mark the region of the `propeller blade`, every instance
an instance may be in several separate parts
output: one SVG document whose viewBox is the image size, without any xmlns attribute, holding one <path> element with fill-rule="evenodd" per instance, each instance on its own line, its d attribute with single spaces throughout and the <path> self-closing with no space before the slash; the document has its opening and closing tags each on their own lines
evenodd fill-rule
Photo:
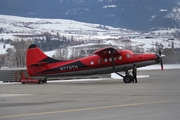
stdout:
<svg viewBox="0 0 180 120">
<path fill-rule="evenodd" d="M 160 63 L 161 63 L 161 70 L 164 70 L 162 59 Z"/>
<path fill-rule="evenodd" d="M 161 57 L 161 50 L 159 50 L 159 54 Z"/>
</svg>

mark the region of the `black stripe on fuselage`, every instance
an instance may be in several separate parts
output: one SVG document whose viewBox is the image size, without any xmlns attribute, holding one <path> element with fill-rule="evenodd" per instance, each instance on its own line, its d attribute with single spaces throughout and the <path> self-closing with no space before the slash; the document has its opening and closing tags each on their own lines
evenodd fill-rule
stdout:
<svg viewBox="0 0 180 120">
<path fill-rule="evenodd" d="M 85 75 L 98 74 L 102 74 L 116 72 L 125 71 L 125 66 L 128 69 L 132 69 L 132 68 L 135 63 L 137 67 L 141 67 L 149 65 L 156 64 L 156 61 L 152 60 L 148 61 L 146 61 L 134 63 L 132 63 L 117 65 L 116 65 L 114 70 L 112 67 L 112 65 L 106 66 L 101 66 L 100 68 L 100 66 L 91 68 L 87 66 L 86 66 L 79 61 L 77 62 L 65 65 L 65 66 L 72 65 L 81 64 L 82 66 L 77 69 L 73 69 L 75 70 L 68 68 L 66 69 L 61 71 L 60 68 L 61 67 L 63 66 L 61 66 L 56 68 L 44 71 L 41 72 L 36 74 L 37 75 L 48 76 L 52 77 L 53 76 L 68 76 Z M 83 69 L 84 68 L 86 69 Z"/>
<path fill-rule="evenodd" d="M 75 71 L 66 72 L 54 74 L 49 74 L 48 76 L 48 74 L 45 76 L 50 77 L 56 77 L 71 76 L 84 76 L 91 75 L 104 74 L 118 72 L 125 71 L 125 66 L 128 70 L 131 69 L 132 69 L 134 64 L 136 64 L 137 68 L 142 67 L 149 65 L 152 65 L 157 63 L 153 60 L 149 61 L 147 61 L 135 63 L 125 64 L 121 65 L 117 65 L 115 68 L 115 70 L 112 69 L 112 66 L 99 68 L 90 69 Z"/>
<path fill-rule="evenodd" d="M 48 57 L 44 59 L 39 62 L 45 62 L 49 64 L 59 62 L 63 62 L 65 60 L 58 60 Z"/>
<path fill-rule="evenodd" d="M 77 70 L 82 68 L 86 68 L 89 66 L 84 65 L 81 61 L 77 61 L 75 62 L 61 66 L 59 66 L 55 68 L 43 71 L 39 73 L 36 74 L 42 74 L 56 72 L 63 72 L 69 70 Z"/>
</svg>

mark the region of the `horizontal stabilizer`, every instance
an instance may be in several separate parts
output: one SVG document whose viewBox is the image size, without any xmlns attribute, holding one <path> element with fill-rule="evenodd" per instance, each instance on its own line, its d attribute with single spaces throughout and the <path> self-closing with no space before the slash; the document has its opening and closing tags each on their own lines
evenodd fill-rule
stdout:
<svg viewBox="0 0 180 120">
<path fill-rule="evenodd" d="M 47 64 L 47 62 L 37 62 L 39 63 L 31 64 L 31 66 L 42 66 Z"/>
</svg>

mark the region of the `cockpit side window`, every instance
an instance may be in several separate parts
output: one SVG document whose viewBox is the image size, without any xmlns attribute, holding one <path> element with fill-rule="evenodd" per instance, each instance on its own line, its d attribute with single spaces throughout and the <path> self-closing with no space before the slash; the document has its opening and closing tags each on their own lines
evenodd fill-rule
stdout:
<svg viewBox="0 0 180 120">
<path fill-rule="evenodd" d="M 99 58 L 98 63 L 101 63 L 103 61 L 100 59 Z"/>
<path fill-rule="evenodd" d="M 126 54 L 127 59 L 128 58 L 131 58 L 131 55 L 130 54 Z"/>
<path fill-rule="evenodd" d="M 94 61 L 90 61 L 90 64 L 93 65 L 94 63 Z"/>
<path fill-rule="evenodd" d="M 104 62 L 107 62 L 108 61 L 106 57 L 104 60 Z"/>
</svg>

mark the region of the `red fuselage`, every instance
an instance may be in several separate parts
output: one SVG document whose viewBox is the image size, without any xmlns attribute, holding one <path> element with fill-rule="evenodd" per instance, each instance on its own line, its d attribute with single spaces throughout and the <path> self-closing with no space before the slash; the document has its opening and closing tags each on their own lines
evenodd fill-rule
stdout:
<svg viewBox="0 0 180 120">
<path fill-rule="evenodd" d="M 159 62 L 158 57 L 158 55 L 152 54 L 134 54 L 132 51 L 128 50 L 121 50 L 117 51 L 117 50 L 111 48 L 111 49 L 107 48 L 102 50 L 99 50 L 92 55 L 87 57 L 77 59 L 73 60 L 68 60 L 64 61 L 56 60 L 47 56 L 36 46 L 33 46 L 28 49 L 26 58 L 28 73 L 31 76 L 43 76 L 52 77 L 69 76 L 84 75 L 103 74 L 124 71 L 125 66 L 128 69 L 132 69 L 132 68 L 135 63 L 137 67 L 141 67 L 158 63 Z"/>
</svg>

